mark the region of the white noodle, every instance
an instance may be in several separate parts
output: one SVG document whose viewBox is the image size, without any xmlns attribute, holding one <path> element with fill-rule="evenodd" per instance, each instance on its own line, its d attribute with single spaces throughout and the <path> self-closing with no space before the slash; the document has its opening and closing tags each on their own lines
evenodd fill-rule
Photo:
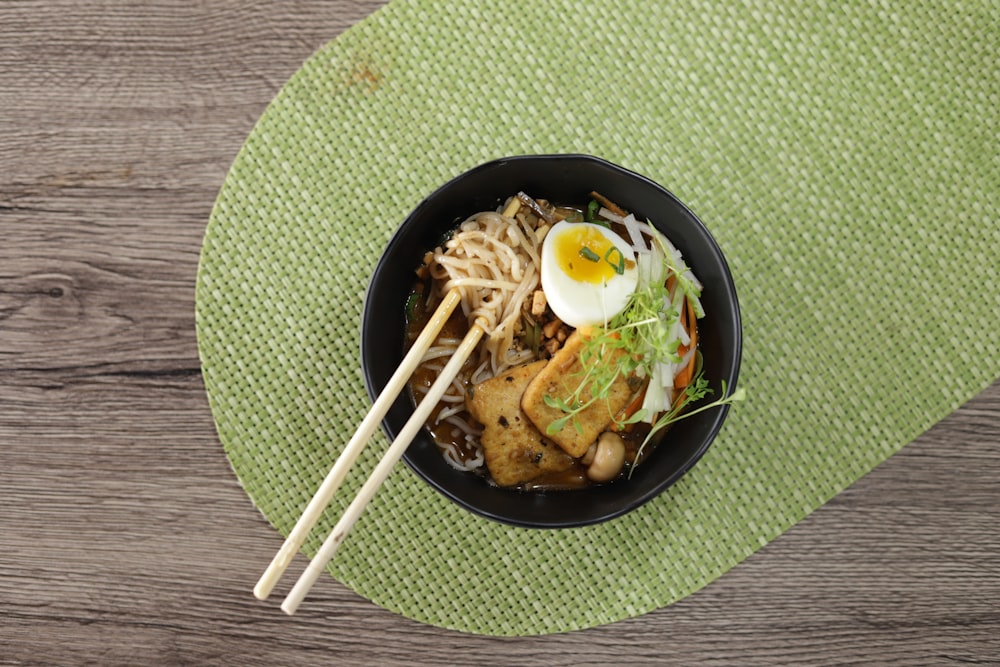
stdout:
<svg viewBox="0 0 1000 667">
<path fill-rule="evenodd" d="M 448 424 L 454 427 L 456 436 L 464 434 L 464 444 L 461 448 L 453 443 L 438 443 L 445 459 L 451 466 L 461 470 L 474 470 L 483 466 L 485 459 L 479 441 L 482 430 L 465 418 L 465 388 L 533 359 L 535 355 L 530 349 L 521 349 L 514 339 L 520 327 L 525 303 L 539 287 L 541 239 L 522 215 L 513 220 L 496 212 L 481 212 L 465 220 L 446 243 L 432 253 L 428 268 L 436 288 L 429 293 L 428 306 L 452 289 L 458 289 L 462 312 L 470 324 L 477 321 L 486 333 L 473 361 L 474 371 L 464 370 L 450 385 L 440 401 L 440 407 L 433 420 L 434 425 Z M 425 354 L 421 362 L 423 368 L 436 378 L 462 341 L 452 335 L 441 336 Z M 421 398 L 427 395 L 429 387 L 414 386 L 414 393 Z"/>
<path fill-rule="evenodd" d="M 463 312 L 470 322 L 479 322 L 486 333 L 484 343 L 480 346 L 479 361 L 489 360 L 490 375 L 496 375 L 523 361 L 524 357 L 516 348 L 514 337 L 518 328 L 524 302 L 538 288 L 540 272 L 539 242 L 532 228 L 523 220 L 507 218 L 495 212 L 484 212 L 472 216 L 461 224 L 444 249 L 435 251 L 429 269 L 438 286 L 441 295 L 455 288 L 460 293 Z"/>
</svg>

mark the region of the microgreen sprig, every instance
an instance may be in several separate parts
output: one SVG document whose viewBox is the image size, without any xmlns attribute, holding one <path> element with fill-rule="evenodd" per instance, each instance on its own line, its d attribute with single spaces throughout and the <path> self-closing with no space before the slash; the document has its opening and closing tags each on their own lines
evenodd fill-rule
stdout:
<svg viewBox="0 0 1000 667">
<path fill-rule="evenodd" d="M 665 412 L 654 424 L 637 451 L 636 460 L 640 460 L 643 450 L 652 439 L 654 435 L 669 425 L 710 409 L 727 405 L 744 400 L 746 395 L 745 389 L 741 387 L 727 395 L 727 386 L 724 379 L 721 383 L 723 397 L 690 411 L 682 412 L 685 407 L 713 392 L 704 376 L 703 371 L 699 371 L 693 380 L 677 398 L 669 411 Z M 629 470 L 629 478 L 634 469 Z"/>
<path fill-rule="evenodd" d="M 628 360 L 629 355 L 619 355 L 617 364 L 602 363 L 602 359 L 612 356 L 615 349 L 623 346 L 620 337 L 610 334 L 608 330 L 593 330 L 593 334 L 588 338 L 580 353 L 581 370 L 581 379 L 572 393 L 564 398 L 549 394 L 543 395 L 543 400 L 546 405 L 561 411 L 563 416 L 550 422 L 546 428 L 546 434 L 551 435 L 560 431 L 570 422 L 579 433 L 583 431 L 575 417 L 599 401 L 608 397 L 612 386 L 619 376 L 630 374 L 629 363 L 620 363 Z M 589 393 L 589 398 L 584 399 L 585 393 Z"/>
</svg>

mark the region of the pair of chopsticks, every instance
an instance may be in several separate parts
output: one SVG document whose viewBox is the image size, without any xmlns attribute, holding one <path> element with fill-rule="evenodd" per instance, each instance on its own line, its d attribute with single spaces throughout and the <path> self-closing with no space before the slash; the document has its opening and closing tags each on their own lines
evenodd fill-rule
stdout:
<svg viewBox="0 0 1000 667">
<path fill-rule="evenodd" d="M 461 299 L 457 288 L 448 292 L 399 366 L 393 374 L 309 503 L 298 521 L 254 588 L 254 596 L 262 600 L 267 598 L 315 525 L 365 446 Z M 477 345 L 486 330 L 477 321 L 471 328 L 439 376 L 397 436 L 283 602 L 281 608 L 289 615 L 294 614 L 345 538 L 413 439 Z"/>
</svg>

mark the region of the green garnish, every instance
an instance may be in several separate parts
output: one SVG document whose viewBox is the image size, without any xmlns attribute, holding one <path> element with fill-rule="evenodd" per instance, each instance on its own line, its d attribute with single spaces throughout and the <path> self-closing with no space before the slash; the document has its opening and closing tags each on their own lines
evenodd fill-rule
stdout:
<svg viewBox="0 0 1000 667">
<path fill-rule="evenodd" d="M 610 354 L 620 342 L 603 332 L 588 340 L 580 354 L 581 364 L 585 370 L 581 380 L 572 394 L 564 399 L 550 394 L 543 395 L 543 400 L 546 405 L 559 410 L 564 413 L 562 417 L 556 419 L 549 423 L 545 430 L 548 435 L 555 434 L 571 423 L 578 433 L 583 431 L 575 417 L 598 401 L 607 398 L 613 384 L 628 365 L 620 363 L 630 355 L 622 355 L 618 364 L 599 364 L 600 357 Z M 589 390 L 590 398 L 584 401 L 584 392 Z"/>
<path fill-rule="evenodd" d="M 592 199 L 589 203 L 585 212 L 584 221 L 589 223 L 598 225 L 610 229 L 610 225 L 609 222 L 599 217 L 599 213 L 601 205 L 598 201 Z"/>
<path fill-rule="evenodd" d="M 623 275 L 625 268 L 625 259 L 621 250 L 617 246 L 612 246 L 605 254 L 604 258 L 607 263 L 612 266 L 616 274 Z"/>
<path fill-rule="evenodd" d="M 532 350 L 533 354 L 537 357 L 539 353 L 542 335 L 541 329 L 540 325 L 536 322 L 523 318 L 523 322 L 522 326 L 523 332 L 523 339 L 526 345 Z"/>
<path fill-rule="evenodd" d="M 583 258 L 595 263 L 600 261 L 601 257 L 588 247 L 584 245 L 579 251 L 579 253 Z"/>
<path fill-rule="evenodd" d="M 671 424 L 709 409 L 731 404 L 745 399 L 746 393 L 744 388 L 739 388 L 731 394 L 727 395 L 726 381 L 721 381 L 723 397 L 691 411 L 682 413 L 683 408 L 713 392 L 704 376 L 702 370 L 677 398 L 669 410 L 662 415 L 652 426 L 650 431 L 638 449 L 636 455 L 637 462 L 640 458 L 644 449 L 656 433 Z M 629 472 L 630 478 L 634 466 Z"/>
<path fill-rule="evenodd" d="M 412 292 L 408 297 L 405 306 L 406 317 L 408 321 L 412 321 L 415 317 L 417 304 L 420 302 L 422 295 L 417 292 Z"/>
</svg>

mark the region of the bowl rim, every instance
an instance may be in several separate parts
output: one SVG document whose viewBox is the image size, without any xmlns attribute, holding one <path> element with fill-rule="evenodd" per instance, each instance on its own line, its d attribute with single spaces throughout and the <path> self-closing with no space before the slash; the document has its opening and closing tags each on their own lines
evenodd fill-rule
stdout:
<svg viewBox="0 0 1000 667">
<path fill-rule="evenodd" d="M 520 154 L 496 158 L 476 165 L 452 177 L 429 193 L 402 219 L 384 248 L 369 277 L 361 315 L 360 358 L 365 389 L 373 402 L 380 393 L 368 361 L 372 342 L 367 334 L 372 324 L 371 297 L 381 275 L 405 241 L 407 231 L 432 203 L 461 182 L 481 172 L 524 162 L 589 162 L 635 181 L 669 199 L 693 222 L 697 232 L 710 247 L 722 272 L 729 311 L 726 315 L 732 322 L 734 333 L 731 345 L 727 342 L 733 359 L 727 377 L 722 378 L 730 395 L 736 388 L 742 360 L 743 329 L 738 296 L 729 263 L 716 240 L 702 220 L 687 205 L 661 184 L 644 175 L 599 157 L 581 153 L 549 153 L 545 154 Z M 716 407 L 714 421 L 697 447 L 683 464 L 616 509 L 593 516 L 541 521 L 516 518 L 488 510 L 469 501 L 432 476 L 413 460 L 409 444 L 402 457 L 415 474 L 438 492 L 464 509 L 482 517 L 517 527 L 547 529 L 580 527 L 608 521 L 635 510 L 661 494 L 685 475 L 700 460 L 716 438 L 729 413 L 730 404 Z M 592 492 L 594 488 L 548 492 L 527 492 L 490 486 L 495 490 L 523 495 L 543 496 L 549 494 Z M 382 419 L 381 428 L 391 441 L 398 433 L 388 414 Z M 397 400 L 410 400 L 404 389 Z M 422 428 L 414 440 L 425 432 Z"/>
</svg>

